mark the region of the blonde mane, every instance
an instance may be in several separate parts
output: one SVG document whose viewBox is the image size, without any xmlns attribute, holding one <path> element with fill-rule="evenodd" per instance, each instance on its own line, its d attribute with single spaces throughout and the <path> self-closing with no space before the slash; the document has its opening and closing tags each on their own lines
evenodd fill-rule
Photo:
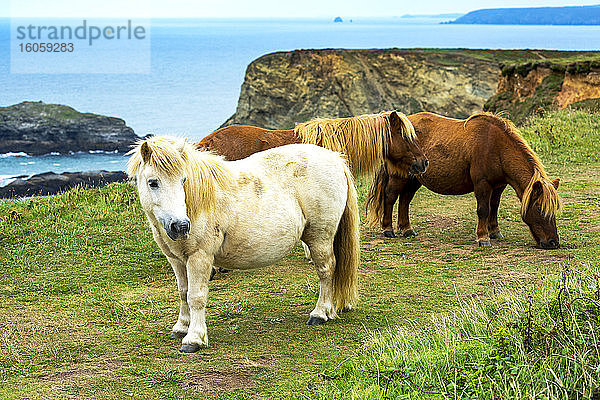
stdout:
<svg viewBox="0 0 600 400">
<path fill-rule="evenodd" d="M 541 161 L 522 136 L 512 121 L 502 117 L 498 114 L 494 114 L 489 112 L 481 112 L 473 115 L 466 119 L 464 125 L 466 129 L 466 124 L 476 118 L 484 118 L 491 122 L 503 131 L 512 141 L 525 155 L 533 170 L 532 176 L 522 195 L 521 202 L 521 216 L 524 217 L 531 204 L 533 189 L 538 181 L 541 188 L 541 194 L 539 201 L 542 214 L 545 218 L 555 217 L 558 212 L 562 209 L 562 202 L 556 189 L 550 181 L 548 177 Z"/>
<path fill-rule="evenodd" d="M 390 129 L 390 121 L 389 117 L 392 111 L 388 111 L 377 114 L 369 114 L 346 118 L 325 119 L 319 118 L 306 122 L 297 124 L 294 130 L 295 134 L 305 143 L 314 144 L 346 155 L 352 172 L 356 176 L 372 173 L 378 167 L 387 151 L 392 139 L 392 133 Z M 413 125 L 403 113 L 397 113 L 403 124 L 402 137 L 407 140 L 413 141 L 417 138 Z"/>
<path fill-rule="evenodd" d="M 182 139 L 171 137 L 152 137 L 137 142 L 135 147 L 129 152 L 131 156 L 127 165 L 127 173 L 130 179 L 134 179 L 146 164 L 170 177 L 179 175 L 183 173 L 186 177 L 184 185 L 187 215 L 190 219 L 194 219 L 202 212 L 212 210 L 216 205 L 216 189 L 224 189 L 230 186 L 233 181 L 232 173 L 226 168 L 224 159 L 208 151 L 196 150 L 193 145 Z M 142 146 L 149 150 L 148 161 L 144 162 Z"/>
</svg>

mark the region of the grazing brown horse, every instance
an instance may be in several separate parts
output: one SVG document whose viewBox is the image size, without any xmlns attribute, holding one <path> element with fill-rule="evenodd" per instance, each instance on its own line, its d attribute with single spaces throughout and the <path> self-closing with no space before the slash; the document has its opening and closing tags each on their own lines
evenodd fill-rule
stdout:
<svg viewBox="0 0 600 400">
<path fill-rule="evenodd" d="M 326 119 L 317 119 L 298 124 L 294 130 L 269 130 L 257 127 L 244 125 L 232 125 L 217 130 L 200 141 L 196 147 L 211 150 L 223 156 L 228 160 L 236 160 L 245 158 L 257 152 L 288 144 L 303 143 L 313 144 L 345 154 L 352 172 L 356 176 L 372 173 L 384 161 L 388 169 L 401 176 L 406 176 L 410 173 L 416 174 L 424 172 L 428 164 L 427 159 L 415 141 L 415 133 L 412 124 L 404 114 L 393 111 L 346 118 Z"/>
<path fill-rule="evenodd" d="M 503 239 L 498 226 L 497 213 L 501 195 L 508 184 L 512 186 L 521 202 L 521 217 L 528 226 L 538 246 L 547 249 L 560 247 L 556 226 L 556 213 L 561 209 L 561 202 L 556 190 L 559 185 L 559 179 L 550 182 L 539 159 L 519 133 L 512 122 L 489 113 L 478 113 L 465 120 L 452 119 L 429 113 L 418 113 L 408 117 L 415 127 L 418 143 L 431 162 L 426 172 L 420 175 L 400 176 L 395 174 L 382 164 L 373 181 L 366 203 L 369 222 L 373 225 L 381 223 L 385 237 L 396 237 L 392 228 L 392 212 L 395 201 L 399 198 L 397 231 L 406 237 L 415 236 L 416 232 L 411 227 L 409 219 L 409 205 L 415 193 L 422 185 L 439 194 L 452 195 L 474 192 L 477 202 L 477 240 L 480 246 L 491 246 L 490 239 Z"/>
</svg>

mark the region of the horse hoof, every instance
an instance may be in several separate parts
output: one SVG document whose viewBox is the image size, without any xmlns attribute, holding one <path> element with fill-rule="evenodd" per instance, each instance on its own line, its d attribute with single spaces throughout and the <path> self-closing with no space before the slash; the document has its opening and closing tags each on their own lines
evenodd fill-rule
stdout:
<svg viewBox="0 0 600 400">
<path fill-rule="evenodd" d="M 228 269 L 227 269 L 219 267 L 219 272 L 224 273 L 228 273 L 233 271 Z"/>
<path fill-rule="evenodd" d="M 488 240 L 480 240 L 479 242 L 478 240 L 479 247 L 487 247 L 491 246 L 491 242 Z"/>
<path fill-rule="evenodd" d="M 408 230 L 402 235 L 406 238 L 408 238 L 417 236 L 417 232 L 411 229 L 412 230 Z"/>
<path fill-rule="evenodd" d="M 310 316 L 309 320 L 305 323 L 308 325 L 320 325 L 325 323 L 326 321 L 325 319 L 318 317 L 316 317 Z"/>
<path fill-rule="evenodd" d="M 341 312 L 344 313 L 346 313 L 352 311 L 352 307 L 350 306 L 344 306 L 346 307 L 342 308 Z"/>
<path fill-rule="evenodd" d="M 395 238 L 396 236 L 394 232 L 392 231 L 384 231 L 383 233 L 384 237 L 391 238 Z"/>
<path fill-rule="evenodd" d="M 186 336 L 186 333 L 184 332 L 171 332 L 169 339 L 174 340 L 181 339 Z"/>
<path fill-rule="evenodd" d="M 200 348 L 200 345 L 196 344 L 185 344 L 183 345 L 182 345 L 179 351 L 183 353 L 193 353 L 197 352 Z"/>
<path fill-rule="evenodd" d="M 212 281 L 217 272 L 215 268 L 212 268 L 210 276 L 209 281 Z"/>
<path fill-rule="evenodd" d="M 489 235 L 490 239 L 503 239 L 505 238 L 503 234 L 500 232 L 495 232 L 497 233 L 492 233 Z"/>
</svg>

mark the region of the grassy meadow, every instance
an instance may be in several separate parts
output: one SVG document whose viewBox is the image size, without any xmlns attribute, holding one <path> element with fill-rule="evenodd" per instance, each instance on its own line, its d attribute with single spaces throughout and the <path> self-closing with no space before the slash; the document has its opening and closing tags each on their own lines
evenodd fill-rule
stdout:
<svg viewBox="0 0 600 400">
<path fill-rule="evenodd" d="M 251 271 L 220 274 L 210 283 L 207 313 L 210 347 L 188 356 L 178 352 L 179 342 L 168 339 L 171 325 L 176 321 L 179 303 L 174 274 L 153 240 L 132 186 L 118 183 L 96 190 L 74 189 L 56 197 L 0 202 L 0 399 L 126 399 L 131 398 L 234 399 L 418 399 L 422 398 L 565 399 L 599 398 L 600 366 L 600 280 L 600 115 L 576 111 L 559 111 L 534 118 L 521 130 L 546 164 L 550 177 L 561 177 L 560 192 L 566 208 L 558 219 L 561 249 L 538 250 L 519 214 L 519 203 L 512 189 L 505 190 L 498 217 L 505 240 L 494 240 L 491 248 L 475 247 L 475 200 L 473 196 L 440 196 L 421 188 L 411 206 L 411 217 L 417 238 L 384 239 L 378 230 L 363 226 L 359 303 L 355 310 L 321 326 L 304 325 L 319 293 L 315 270 L 304 259 L 300 245 L 279 264 Z M 358 182 L 362 203 L 369 182 Z"/>
</svg>

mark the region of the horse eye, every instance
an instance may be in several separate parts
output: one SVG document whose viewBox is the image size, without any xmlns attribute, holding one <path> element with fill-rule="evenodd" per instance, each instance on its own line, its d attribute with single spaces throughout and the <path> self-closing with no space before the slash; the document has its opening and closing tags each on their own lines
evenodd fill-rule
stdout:
<svg viewBox="0 0 600 400">
<path fill-rule="evenodd" d="M 148 183 L 149 187 L 155 189 L 159 187 L 158 180 L 154 179 L 152 179 L 148 181 Z"/>
<path fill-rule="evenodd" d="M 185 183 L 186 179 L 186 177 L 182 178 L 182 185 Z"/>
</svg>

